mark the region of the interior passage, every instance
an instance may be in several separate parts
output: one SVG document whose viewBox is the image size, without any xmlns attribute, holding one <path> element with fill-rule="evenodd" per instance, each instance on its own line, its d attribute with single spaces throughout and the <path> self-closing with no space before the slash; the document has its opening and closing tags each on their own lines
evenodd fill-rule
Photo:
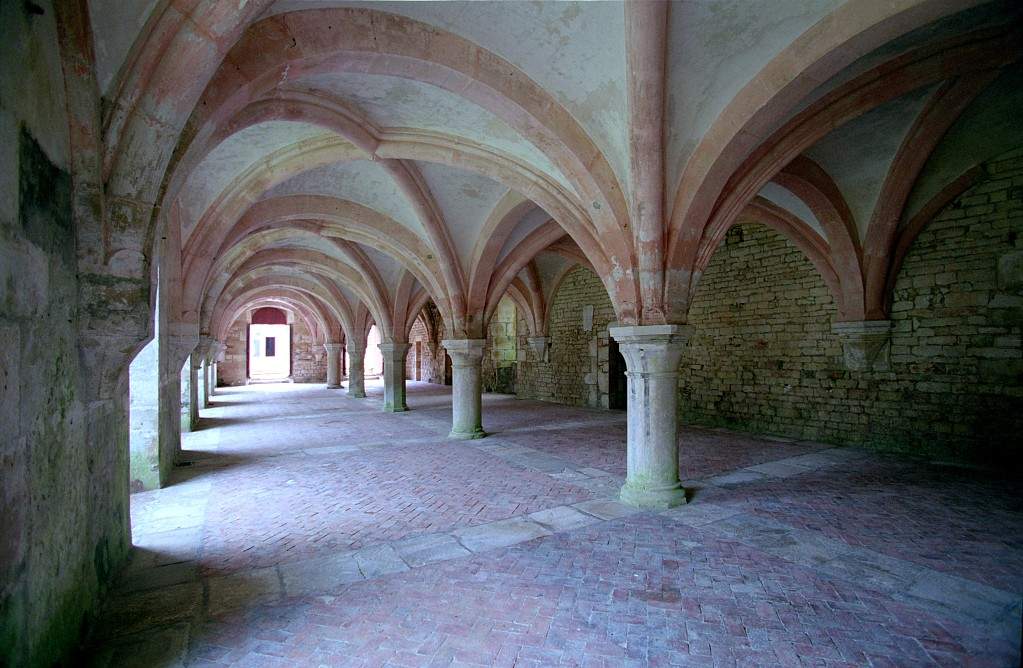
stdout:
<svg viewBox="0 0 1023 668">
<path fill-rule="evenodd" d="M 1010 0 L 16 0 L 0 0 L 0 666 L 672 666 L 1020 666 L 1023 630 L 1023 2 Z"/>
</svg>

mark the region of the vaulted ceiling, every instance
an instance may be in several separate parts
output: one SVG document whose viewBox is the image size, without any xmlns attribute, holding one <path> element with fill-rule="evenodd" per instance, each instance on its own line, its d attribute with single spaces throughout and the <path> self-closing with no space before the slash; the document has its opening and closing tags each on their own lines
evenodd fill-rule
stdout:
<svg viewBox="0 0 1023 668">
<path fill-rule="evenodd" d="M 434 300 L 452 333 L 477 337 L 497 302 L 509 289 L 539 329 L 552 284 L 574 263 L 589 264 L 602 277 L 621 319 L 682 319 L 700 273 L 730 224 L 752 219 L 773 225 L 797 241 L 833 287 L 845 317 L 863 319 L 883 309 L 868 284 L 891 270 L 885 257 L 901 227 L 967 170 L 1023 139 L 1021 124 L 1010 120 L 1023 106 L 1018 7 L 1006 2 L 783 0 L 721 0 L 672 3 L 652 24 L 638 2 L 358 2 L 237 0 L 90 0 L 96 79 L 104 96 L 105 168 L 111 195 L 156 206 L 161 262 L 175 264 L 174 318 L 216 335 L 246 306 L 280 299 L 309 314 L 326 340 L 376 321 L 387 338 L 402 339 L 426 299 Z M 652 232 L 638 223 L 651 192 L 663 213 Z M 652 69 L 663 90 L 646 95 L 639 73 Z M 642 122 L 644 105 L 660 96 L 653 124 Z M 653 247 L 660 278 L 650 278 L 643 262 Z M 651 158 L 664 166 L 649 175 Z"/>
</svg>

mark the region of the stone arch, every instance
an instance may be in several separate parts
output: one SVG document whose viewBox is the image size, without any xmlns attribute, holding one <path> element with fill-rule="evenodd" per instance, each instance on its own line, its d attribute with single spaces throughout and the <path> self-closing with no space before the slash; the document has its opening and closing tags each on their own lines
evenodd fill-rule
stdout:
<svg viewBox="0 0 1023 668">
<path fill-rule="evenodd" d="M 793 214 L 763 198 L 757 197 L 747 207 L 733 225 L 741 224 L 744 218 L 748 221 L 759 223 L 771 228 L 784 236 L 800 250 L 812 264 L 826 284 L 839 307 L 840 318 L 845 315 L 842 303 L 843 296 L 838 275 L 834 268 L 830 255 L 828 243 L 814 230 Z M 705 269 L 705 265 L 699 268 L 701 273 Z"/>
<path fill-rule="evenodd" d="M 986 29 L 925 46 L 900 56 L 835 88 L 785 122 L 775 133 L 733 157 L 734 167 L 713 177 L 682 182 L 672 214 L 668 240 L 669 289 L 675 318 L 684 320 L 689 300 L 700 276 L 695 267 L 713 253 L 722 236 L 745 205 L 769 180 L 796 157 L 835 127 L 905 93 L 952 77 L 999 68 L 1018 57 L 1011 32 L 999 29 Z M 741 138 L 743 142 L 753 142 L 756 134 Z M 695 197 L 695 188 L 706 190 L 703 195 Z"/>
</svg>

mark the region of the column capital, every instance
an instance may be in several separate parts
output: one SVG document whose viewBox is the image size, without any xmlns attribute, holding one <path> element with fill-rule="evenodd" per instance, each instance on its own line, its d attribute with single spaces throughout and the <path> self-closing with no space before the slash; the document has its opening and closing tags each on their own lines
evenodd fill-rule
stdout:
<svg viewBox="0 0 1023 668">
<path fill-rule="evenodd" d="M 336 353 L 341 350 L 342 344 L 334 342 L 329 342 L 324 344 L 325 350 L 329 353 Z"/>
<path fill-rule="evenodd" d="M 684 348 L 692 332 L 692 327 L 683 325 L 650 325 L 646 326 L 614 326 L 609 328 L 609 333 L 620 345 L 620 349 L 627 362 L 628 374 L 677 374 L 679 365 Z"/>
<path fill-rule="evenodd" d="M 195 351 L 198 357 L 200 357 L 202 361 L 209 363 L 214 352 L 214 345 L 217 341 L 207 334 L 202 334 L 199 337 Z"/>
<path fill-rule="evenodd" d="M 410 347 L 410 343 L 392 342 L 378 343 L 378 347 L 383 356 L 389 356 L 393 359 L 403 359 L 407 353 Z"/>
<path fill-rule="evenodd" d="M 889 320 L 867 320 L 863 321 L 833 322 L 832 330 L 840 340 L 843 350 L 843 359 L 847 369 L 859 371 L 874 370 L 887 370 L 889 366 L 890 340 L 893 323 Z"/>
<path fill-rule="evenodd" d="M 167 335 L 160 338 L 160 345 L 171 363 L 172 368 L 177 369 L 184 365 L 191 353 L 195 351 L 197 344 L 197 340 L 195 336 L 185 335 Z"/>
<path fill-rule="evenodd" d="M 483 356 L 486 339 L 447 339 L 440 341 L 442 345 L 453 358 L 458 357 L 463 359 L 467 362 L 474 362 L 481 361 Z"/>
<path fill-rule="evenodd" d="M 684 345 L 692 334 L 693 328 L 688 325 L 613 325 L 609 327 L 609 335 L 620 343 L 659 343 Z"/>
</svg>

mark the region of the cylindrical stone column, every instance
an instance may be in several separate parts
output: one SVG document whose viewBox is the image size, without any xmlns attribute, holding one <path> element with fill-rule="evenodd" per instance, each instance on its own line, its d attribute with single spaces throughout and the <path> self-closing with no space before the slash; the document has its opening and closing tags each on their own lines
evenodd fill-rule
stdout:
<svg viewBox="0 0 1023 668">
<path fill-rule="evenodd" d="M 349 378 L 348 395 L 354 398 L 365 398 L 365 383 L 364 372 L 365 348 L 349 344 L 348 349 L 348 353 L 350 361 L 349 370 Z"/>
<path fill-rule="evenodd" d="M 200 407 L 199 399 L 202 393 L 200 386 L 200 382 L 201 356 L 197 353 L 193 353 L 189 358 L 190 362 L 189 385 L 189 418 L 188 422 L 189 432 L 197 429 L 200 417 L 199 413 Z"/>
<path fill-rule="evenodd" d="M 398 343 L 390 342 L 378 344 L 383 359 L 384 395 L 384 401 L 383 410 L 389 412 L 402 412 L 408 410 L 406 405 L 405 364 L 406 356 L 410 346 L 406 343 Z"/>
<path fill-rule="evenodd" d="M 608 332 L 618 342 L 627 367 L 628 402 L 627 443 L 627 478 L 619 496 L 624 503 L 645 509 L 665 509 L 685 503 L 685 491 L 680 484 L 677 433 L 677 415 L 679 364 L 690 329 L 684 326 L 672 325 L 611 327 Z"/>
<path fill-rule="evenodd" d="M 210 408 L 210 395 L 213 394 L 213 358 L 212 355 L 206 358 L 203 362 L 203 408 Z"/>
<path fill-rule="evenodd" d="M 485 436 L 482 426 L 482 362 L 485 339 L 463 339 L 459 340 L 443 340 L 442 344 L 452 359 L 452 428 L 449 437 L 459 439 L 477 439 Z"/>
<path fill-rule="evenodd" d="M 211 383 L 209 389 L 209 394 L 212 398 L 216 393 L 216 388 L 218 384 L 219 367 L 219 363 L 224 360 L 227 348 L 226 344 L 216 341 L 214 343 L 214 350 L 212 358 L 212 362 Z"/>
<path fill-rule="evenodd" d="M 211 381 L 210 376 L 210 370 L 212 361 L 215 351 L 216 340 L 206 335 L 199 336 L 199 343 L 192 355 L 198 356 L 199 370 L 198 378 L 199 382 L 198 398 L 199 404 L 196 410 L 198 416 L 198 408 L 207 408 L 211 405 L 209 399 L 211 392 L 210 385 Z"/>
<path fill-rule="evenodd" d="M 327 375 L 326 384 L 327 389 L 336 389 L 340 387 L 339 376 L 340 376 L 339 355 L 342 345 L 334 342 L 324 344 L 327 354 Z"/>
</svg>

